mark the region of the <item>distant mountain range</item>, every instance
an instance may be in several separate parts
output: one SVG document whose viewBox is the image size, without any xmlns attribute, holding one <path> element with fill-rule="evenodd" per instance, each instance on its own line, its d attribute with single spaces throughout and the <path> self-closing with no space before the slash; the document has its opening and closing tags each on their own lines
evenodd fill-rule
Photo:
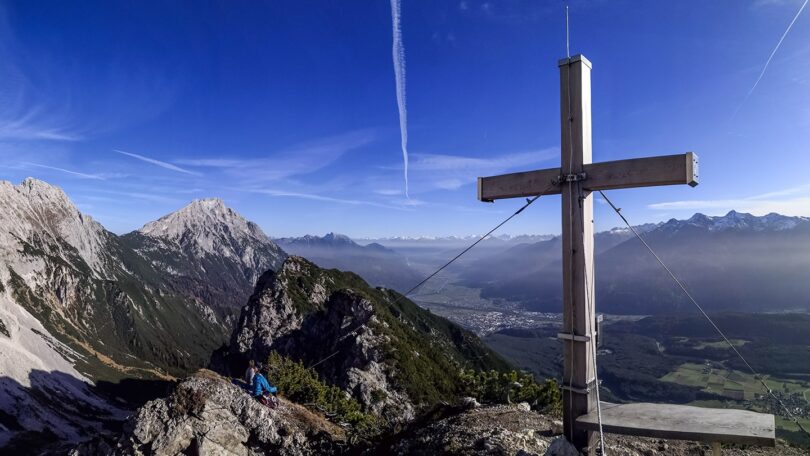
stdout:
<svg viewBox="0 0 810 456">
<path fill-rule="evenodd" d="M 646 240 L 708 311 L 731 310 L 766 311 L 810 308 L 810 218 L 770 214 L 760 217 L 731 211 L 724 216 L 713 217 L 697 214 L 687 220 L 671 220 L 659 224 L 640 227 Z M 601 312 L 627 314 L 646 314 L 692 312 L 693 306 L 639 241 L 629 231 L 618 229 L 596 235 L 596 267 L 597 307 Z M 533 244 L 520 246 L 474 263 L 462 274 L 465 285 L 483 288 L 482 296 L 519 301 L 532 310 L 561 311 L 561 247 L 559 237 Z"/>
<path fill-rule="evenodd" d="M 403 245 L 417 243 L 452 244 L 457 243 L 465 243 L 476 240 L 484 233 L 480 234 L 463 236 L 417 236 L 411 237 L 403 236 L 399 236 L 376 238 L 356 238 L 355 241 L 362 244 L 376 243 L 384 245 Z M 530 235 L 528 234 L 516 235 L 503 234 L 505 235 L 492 235 L 487 238 L 487 242 L 498 243 L 518 243 L 537 242 L 551 238 L 554 235 Z"/>
<path fill-rule="evenodd" d="M 329 233 L 322 237 L 309 235 L 296 238 L 280 238 L 275 240 L 286 252 L 306 258 L 324 268 L 334 268 L 342 270 L 355 272 L 373 285 L 391 288 L 401 292 L 405 292 L 421 280 L 422 276 L 409 265 L 405 257 L 393 250 L 376 243 L 370 243 L 366 245 L 360 245 L 344 235 Z"/>
</svg>

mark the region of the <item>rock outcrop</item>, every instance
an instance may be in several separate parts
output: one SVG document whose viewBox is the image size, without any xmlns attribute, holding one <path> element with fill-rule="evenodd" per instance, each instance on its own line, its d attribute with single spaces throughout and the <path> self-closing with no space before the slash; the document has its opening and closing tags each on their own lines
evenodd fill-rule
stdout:
<svg viewBox="0 0 810 456">
<path fill-rule="evenodd" d="M 514 404 L 473 408 L 460 414 L 443 419 L 416 430 L 392 446 L 389 451 L 394 455 L 432 455 L 436 454 L 453 455 L 544 455 L 554 437 L 551 431 L 553 427 L 553 420 L 546 416 L 528 411 Z"/>
<path fill-rule="evenodd" d="M 322 269 L 299 257 L 289 257 L 277 272 L 270 271 L 261 278 L 247 306 L 243 308 L 239 322 L 231 340 L 230 351 L 232 358 L 242 362 L 249 358 L 262 361 L 273 351 L 313 366 L 325 380 L 340 387 L 360 401 L 370 412 L 395 422 L 410 421 L 419 407 L 454 398 L 458 388 L 457 379 L 461 368 L 489 369 L 506 367 L 506 363 L 486 347 L 475 335 L 419 307 L 395 292 L 381 288 L 373 289 L 355 274 Z"/>
<path fill-rule="evenodd" d="M 169 455 L 190 454 L 213 455 L 258 455 L 273 454 L 282 456 L 321 455 L 335 455 L 344 453 L 348 447 L 344 430 L 303 407 L 282 399 L 275 410 L 259 403 L 241 388 L 210 372 L 202 371 L 180 383 L 169 397 L 148 402 L 129 419 L 122 434 L 116 439 L 104 441 L 97 440 L 80 446 L 70 454 L 77 456 L 124 455 Z"/>
</svg>

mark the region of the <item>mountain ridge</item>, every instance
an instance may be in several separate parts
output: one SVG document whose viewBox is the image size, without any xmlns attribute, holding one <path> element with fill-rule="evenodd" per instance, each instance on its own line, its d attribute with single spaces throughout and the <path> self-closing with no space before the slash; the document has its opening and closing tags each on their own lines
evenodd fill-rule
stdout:
<svg viewBox="0 0 810 456">
<path fill-rule="evenodd" d="M 176 275 L 166 273 L 164 253 L 175 258 L 183 239 L 160 252 L 137 248 L 146 244 L 163 246 L 162 240 L 138 234 L 136 240 L 109 232 L 93 218 L 82 213 L 60 188 L 30 177 L 17 185 L 4 181 L 0 182 L 0 345 L 3 354 L 0 358 L 0 412 L 6 423 L 0 427 L 0 445 L 16 429 L 35 431 L 51 426 L 60 439 L 78 435 L 89 425 L 85 418 L 67 416 L 59 405 L 64 401 L 86 410 L 97 409 L 98 398 L 88 390 L 91 380 L 116 381 L 126 378 L 170 378 L 206 365 L 212 352 L 228 339 L 237 310 L 245 301 L 233 304 L 219 297 L 249 295 L 254 283 L 240 290 L 237 282 L 221 281 L 210 287 L 197 277 L 182 272 L 207 268 L 214 273 L 211 265 L 226 264 L 246 281 L 251 280 L 253 265 L 264 271 L 280 261 L 281 251 L 266 238 L 266 246 L 248 246 L 248 255 L 221 255 L 190 247 L 186 252 L 184 268 L 175 268 Z M 226 239 L 209 245 L 238 246 L 239 242 Z M 253 228 L 245 222 L 240 227 Z"/>
<path fill-rule="evenodd" d="M 666 222 L 645 225 L 646 230 L 640 230 L 645 240 L 709 310 L 732 310 L 763 311 L 800 309 L 809 306 L 804 298 L 810 291 L 802 272 L 810 269 L 810 218 L 771 214 L 759 216 L 732 211 L 722 216 L 708 216 L 698 213 L 685 220 L 670 219 Z M 597 304 L 601 311 L 623 314 L 642 314 L 679 312 L 690 307 L 655 260 L 626 228 L 596 234 L 596 270 Z M 482 297 L 497 298 L 523 303 L 529 310 L 558 311 L 561 307 L 561 246 L 551 246 L 548 240 L 520 248 L 521 252 L 481 260 L 472 266 L 466 277 L 465 285 L 483 288 Z M 509 264 L 518 253 L 532 260 L 525 268 L 516 269 Z M 607 233 L 622 234 L 623 239 L 605 249 L 601 241 Z"/>
</svg>

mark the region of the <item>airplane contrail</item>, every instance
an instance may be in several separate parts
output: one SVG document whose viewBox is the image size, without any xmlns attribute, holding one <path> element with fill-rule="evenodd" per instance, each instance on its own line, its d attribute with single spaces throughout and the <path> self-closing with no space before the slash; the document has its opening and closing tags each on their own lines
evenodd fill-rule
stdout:
<svg viewBox="0 0 810 456">
<path fill-rule="evenodd" d="M 755 82 L 733 114 L 731 118 L 733 120 L 742 107 L 750 96 L 752 94 L 763 77 L 768 67 L 776 52 L 777 52 L 785 38 L 804 9 L 810 0 L 805 0 L 792 20 L 780 38 L 774 49 L 773 49 Z"/>
<path fill-rule="evenodd" d="M 390 0 L 392 19 L 392 35 L 393 40 L 392 49 L 392 55 L 394 67 L 397 101 L 399 116 L 401 139 L 401 146 L 403 157 L 404 169 L 405 191 L 406 198 L 409 198 L 408 169 L 408 161 L 409 163 L 407 144 L 408 140 L 407 123 L 406 84 L 406 77 L 405 54 L 402 40 L 401 23 L 401 0 Z"/>
</svg>

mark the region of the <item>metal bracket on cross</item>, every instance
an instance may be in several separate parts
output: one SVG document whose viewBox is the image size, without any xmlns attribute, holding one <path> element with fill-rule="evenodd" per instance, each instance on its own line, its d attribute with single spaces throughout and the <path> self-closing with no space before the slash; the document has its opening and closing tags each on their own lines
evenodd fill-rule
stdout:
<svg viewBox="0 0 810 456">
<path fill-rule="evenodd" d="M 581 387 L 575 386 L 568 384 L 563 383 L 560 387 L 561 390 L 573 392 L 579 394 L 584 394 L 586 395 L 592 391 L 596 388 L 596 380 L 592 378 L 587 382 L 585 388 Z"/>
<path fill-rule="evenodd" d="M 564 183 L 570 182 L 574 182 L 583 181 L 587 179 L 587 173 L 582 172 L 580 173 L 562 174 L 553 181 L 555 185 L 560 185 Z"/>
</svg>

